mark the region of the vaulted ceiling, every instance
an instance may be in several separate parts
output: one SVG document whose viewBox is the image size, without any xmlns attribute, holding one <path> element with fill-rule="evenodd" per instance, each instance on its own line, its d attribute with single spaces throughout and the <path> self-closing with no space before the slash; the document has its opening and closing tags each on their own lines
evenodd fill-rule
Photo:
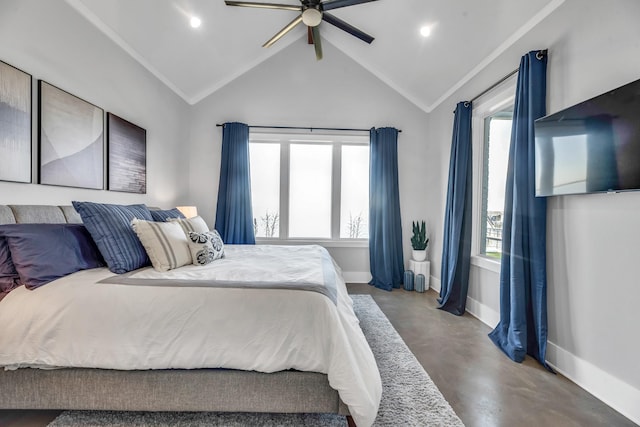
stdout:
<svg viewBox="0 0 640 427">
<path fill-rule="evenodd" d="M 423 110 L 429 112 L 565 1 L 563 0 L 378 0 L 368 3 L 332 10 L 332 14 L 376 38 L 370 45 L 325 22 L 320 25 L 323 42 L 332 44 Z M 187 102 L 195 104 L 292 43 L 307 43 L 307 28 L 301 24 L 268 49 L 260 47 L 295 17 L 299 12 L 226 6 L 223 0 L 67 0 L 67 2 Z M 255 0 L 255 1 L 300 5 L 300 0 Z M 313 47 L 309 46 L 308 55 L 299 57 L 299 61 L 316 61 Z M 188 25 L 192 16 L 200 17 L 202 24 L 198 29 Z M 428 38 L 420 35 L 420 29 L 426 26 L 432 31 Z"/>
</svg>

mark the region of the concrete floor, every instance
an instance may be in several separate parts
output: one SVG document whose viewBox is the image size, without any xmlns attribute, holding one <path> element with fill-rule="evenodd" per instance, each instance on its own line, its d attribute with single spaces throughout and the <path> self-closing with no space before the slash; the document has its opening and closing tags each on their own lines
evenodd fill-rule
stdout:
<svg viewBox="0 0 640 427">
<path fill-rule="evenodd" d="M 382 291 L 363 284 L 351 284 L 348 291 L 353 294 L 371 294 L 448 401 L 467 427 L 503 426 L 538 427 L 637 426 L 635 424 L 563 376 L 551 374 L 534 360 L 528 357 L 523 364 L 514 363 L 486 337 L 492 329 L 469 314 L 459 317 L 437 309 L 437 293 L 432 290 L 423 294 L 396 289 L 391 292 Z"/>
<path fill-rule="evenodd" d="M 530 358 L 521 364 L 513 363 L 488 339 L 489 327 L 469 315 L 458 317 L 437 309 L 436 293 L 432 290 L 423 294 L 396 289 L 392 292 L 385 292 L 363 284 L 349 284 L 349 292 L 353 294 L 371 294 L 467 427 L 504 426 L 539 427 L 637 426 L 635 424 L 562 376 L 551 374 Z M 0 427 L 45 427 L 60 411 L 0 411 Z"/>
</svg>

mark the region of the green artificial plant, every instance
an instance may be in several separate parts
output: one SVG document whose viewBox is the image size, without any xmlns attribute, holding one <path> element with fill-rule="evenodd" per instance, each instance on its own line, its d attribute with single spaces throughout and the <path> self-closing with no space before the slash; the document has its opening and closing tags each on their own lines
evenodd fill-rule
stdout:
<svg viewBox="0 0 640 427">
<path fill-rule="evenodd" d="M 426 236 L 426 226 L 425 221 L 421 221 L 421 224 L 418 224 L 418 222 L 412 222 L 413 231 L 413 235 L 411 239 L 412 248 L 415 250 L 424 250 L 427 248 L 429 240 Z"/>
</svg>

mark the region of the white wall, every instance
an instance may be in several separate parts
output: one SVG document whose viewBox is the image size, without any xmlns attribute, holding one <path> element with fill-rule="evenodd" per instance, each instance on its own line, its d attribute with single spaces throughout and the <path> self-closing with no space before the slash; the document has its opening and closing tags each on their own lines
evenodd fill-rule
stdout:
<svg viewBox="0 0 640 427">
<path fill-rule="evenodd" d="M 1 0 L 0 5 L 0 59 L 31 74 L 34 82 L 33 135 L 33 154 L 37 153 L 37 79 L 44 80 L 146 129 L 147 133 L 147 195 L 141 195 L 113 192 L 19 183 L 0 182 L 0 204 L 70 204 L 71 200 L 83 200 L 119 203 L 143 203 L 163 207 L 170 207 L 187 201 L 188 178 L 183 176 L 189 160 L 183 153 L 188 143 L 188 120 L 189 106 L 62 0 Z M 38 167 L 34 161 L 33 168 L 35 175 Z"/>
<path fill-rule="evenodd" d="M 403 130 L 399 137 L 400 194 L 405 251 L 405 261 L 409 261 L 411 220 L 427 219 L 425 194 L 434 190 L 426 185 L 423 178 L 429 152 L 430 141 L 426 137 L 426 114 L 329 43 L 324 43 L 324 60 L 315 62 L 312 46 L 306 45 L 306 40 L 300 39 L 198 104 L 194 107 L 192 120 L 191 199 L 210 225 L 214 223 L 216 206 L 221 148 L 221 128 L 216 128 L 216 123 L 235 121 L 258 125 L 363 128 L 392 126 Z M 328 248 L 346 273 L 369 275 L 368 248 Z"/>
<path fill-rule="evenodd" d="M 156 205 L 196 204 L 209 224 L 213 226 L 219 173 L 221 131 L 214 124 L 235 120 L 252 124 L 354 127 L 393 126 L 403 129 L 399 139 L 400 185 L 405 255 L 408 261 L 411 219 L 428 219 L 431 238 L 430 256 L 434 286 L 439 283 L 445 197 L 454 105 L 473 96 L 519 65 L 520 56 L 531 49 L 549 48 L 548 113 L 553 112 L 640 77 L 640 3 L 635 0 L 569 0 L 432 113 L 425 114 L 327 42 L 323 62 L 314 62 L 312 47 L 298 41 L 191 108 L 61 0 L 2 0 L 0 7 L 0 59 L 31 73 L 35 80 L 43 79 L 147 129 L 148 194 L 142 196 L 113 192 L 0 182 L 0 203 L 69 203 L 73 198 L 126 204 L 141 201 Z M 636 328 L 640 321 L 640 311 L 635 308 L 640 297 L 635 264 L 638 259 L 640 192 L 614 195 L 583 195 L 550 198 L 548 211 L 549 333 L 549 360 L 569 377 L 634 420 L 640 423 L 640 371 L 637 364 L 640 342 Z M 468 307 L 493 325 L 498 307 L 498 275 L 473 266 Z M 334 248 L 332 253 L 348 274 L 368 271 L 367 249 Z M 37 117 L 34 109 L 34 153 Z"/>
<path fill-rule="evenodd" d="M 640 351 L 640 337 L 636 326 L 640 324 L 638 267 L 640 232 L 640 192 L 610 195 L 580 195 L 548 198 L 548 303 L 549 341 L 548 360 L 567 376 L 636 422 L 640 423 L 640 370 L 638 362 Z M 429 159 L 431 168 L 434 162 L 448 163 L 452 121 L 452 110 L 457 101 L 470 98 L 519 65 L 519 57 L 531 49 L 549 48 L 548 77 L 548 113 L 554 112 L 629 82 L 640 78 L 640 27 L 637 23 L 640 12 L 640 3 L 635 0 L 617 0 L 605 2 L 594 0 L 567 0 L 559 9 L 530 32 L 430 115 L 428 121 L 431 140 L 440 147 L 438 154 Z M 493 326 L 499 302 L 498 274 L 472 266 L 468 307 Z M 447 170 L 442 170 L 437 185 L 441 190 L 439 198 L 427 204 L 438 209 L 444 206 Z M 433 249 L 440 255 L 443 248 L 437 238 Z M 437 216 L 441 230 L 443 224 L 443 212 Z M 434 218 L 437 212 L 433 211 L 429 215 Z"/>
</svg>

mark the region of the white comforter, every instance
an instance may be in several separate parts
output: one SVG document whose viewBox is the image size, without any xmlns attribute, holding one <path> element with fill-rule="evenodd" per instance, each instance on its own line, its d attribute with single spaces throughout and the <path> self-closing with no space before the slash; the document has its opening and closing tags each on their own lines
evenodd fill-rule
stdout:
<svg viewBox="0 0 640 427">
<path fill-rule="evenodd" d="M 25 367 L 45 368 L 78 367 L 126 370 L 220 368 L 273 372 L 290 369 L 325 373 L 359 426 L 370 426 L 375 419 L 381 395 L 381 380 L 373 355 L 361 331 L 343 280 L 336 266 L 337 304 L 321 293 L 286 289 L 254 289 L 190 286 L 145 286 L 96 283 L 112 275 L 107 269 L 96 269 L 77 272 L 33 291 L 20 288 L 13 291 L 0 302 L 0 366 L 10 369 Z M 264 252 L 264 246 L 240 247 L 226 246 L 227 262 L 237 264 L 239 258 L 252 259 L 251 247 Z M 290 265 L 300 247 L 286 247 L 282 263 Z"/>
</svg>

